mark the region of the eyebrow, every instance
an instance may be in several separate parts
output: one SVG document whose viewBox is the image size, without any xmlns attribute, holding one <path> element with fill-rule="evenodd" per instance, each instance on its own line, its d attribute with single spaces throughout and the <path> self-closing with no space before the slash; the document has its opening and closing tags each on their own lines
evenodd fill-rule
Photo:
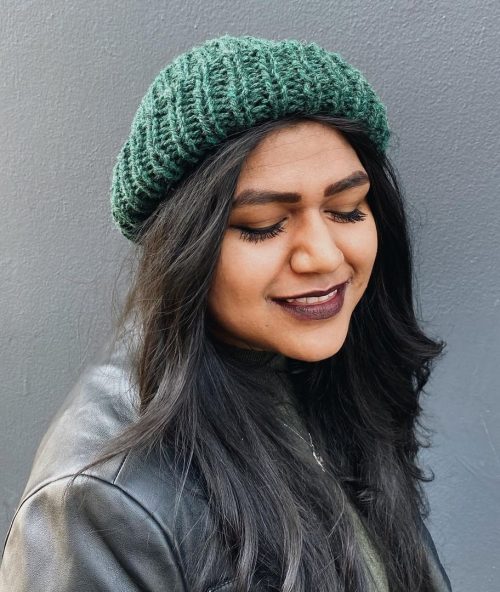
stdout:
<svg viewBox="0 0 500 592">
<path fill-rule="evenodd" d="M 275 202 L 284 203 L 300 203 L 302 194 L 293 192 L 282 192 L 262 190 L 246 189 L 233 199 L 232 206 L 236 208 L 253 205 L 262 205 Z M 348 176 L 327 186 L 324 191 L 324 197 L 329 197 L 351 188 L 363 185 L 369 182 L 369 176 L 363 171 L 355 171 Z"/>
</svg>

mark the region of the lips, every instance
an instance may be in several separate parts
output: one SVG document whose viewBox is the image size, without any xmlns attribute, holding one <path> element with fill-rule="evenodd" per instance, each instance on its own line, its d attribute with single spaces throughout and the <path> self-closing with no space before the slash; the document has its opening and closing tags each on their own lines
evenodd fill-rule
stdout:
<svg viewBox="0 0 500 592">
<path fill-rule="evenodd" d="M 328 294 L 345 286 L 348 280 L 347 280 L 342 283 L 330 287 L 322 290 L 315 290 L 308 292 L 300 294 L 283 297 L 275 298 L 272 299 L 280 302 L 292 299 L 311 297 L 319 297 L 324 296 Z"/>
<path fill-rule="evenodd" d="M 337 288 L 327 294 L 323 296 L 312 296 L 286 299 L 285 302 L 299 304 L 307 304 L 307 305 L 324 303 L 329 301 L 338 293 L 339 289 Z M 283 302 L 282 300 L 277 302 Z"/>
<path fill-rule="evenodd" d="M 274 299 L 275 303 L 288 315 L 297 320 L 308 321 L 320 321 L 332 318 L 340 312 L 343 306 L 345 292 L 349 282 L 348 281 L 333 287 L 331 297 L 327 297 L 325 301 L 317 302 L 308 302 L 308 297 L 304 298 L 305 302 L 302 300 L 294 300 L 290 301 L 281 299 Z"/>
</svg>

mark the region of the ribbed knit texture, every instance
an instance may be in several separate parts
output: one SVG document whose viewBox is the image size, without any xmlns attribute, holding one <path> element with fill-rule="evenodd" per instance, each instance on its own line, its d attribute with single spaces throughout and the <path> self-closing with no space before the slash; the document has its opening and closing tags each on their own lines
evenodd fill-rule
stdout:
<svg viewBox="0 0 500 592">
<path fill-rule="evenodd" d="M 327 51 L 315 43 L 307 43 L 290 39 L 278 41 L 246 36 L 236 37 L 226 35 L 207 41 L 178 56 L 157 75 L 141 102 L 134 118 L 129 136 L 119 154 L 114 168 L 111 195 L 112 215 L 116 225 L 127 238 L 134 241 L 142 224 L 154 211 L 170 190 L 212 149 L 232 134 L 247 129 L 267 120 L 275 120 L 287 115 L 325 113 L 358 120 L 364 123 L 369 135 L 383 152 L 387 147 L 390 134 L 384 106 L 360 71 L 348 64 L 339 54 Z"/>
</svg>

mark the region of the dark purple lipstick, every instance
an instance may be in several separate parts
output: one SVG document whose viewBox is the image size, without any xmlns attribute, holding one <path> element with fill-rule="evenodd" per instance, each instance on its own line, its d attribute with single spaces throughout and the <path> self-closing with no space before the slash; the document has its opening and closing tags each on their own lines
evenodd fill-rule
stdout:
<svg viewBox="0 0 500 592">
<path fill-rule="evenodd" d="M 300 320 L 322 320 L 330 318 L 339 313 L 343 305 L 345 292 L 349 281 L 343 283 L 324 290 L 318 290 L 297 296 L 293 296 L 286 298 L 272 299 L 276 303 L 288 313 Z M 316 297 L 324 297 L 324 301 L 317 302 L 306 301 Z"/>
</svg>

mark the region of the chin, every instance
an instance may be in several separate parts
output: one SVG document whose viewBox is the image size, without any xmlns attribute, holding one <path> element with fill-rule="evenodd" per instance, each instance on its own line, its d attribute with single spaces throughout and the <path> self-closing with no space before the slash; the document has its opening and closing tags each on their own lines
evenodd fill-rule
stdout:
<svg viewBox="0 0 500 592">
<path fill-rule="evenodd" d="M 337 354 L 340 350 L 343 344 L 343 343 L 333 345 L 330 347 L 316 347 L 306 348 L 302 347 L 298 348 L 285 348 L 289 351 L 282 352 L 288 357 L 305 362 L 317 362 L 331 357 Z"/>
<path fill-rule="evenodd" d="M 349 326 L 348 322 L 347 325 L 324 328 L 320 331 L 314 331 L 306 335 L 298 333 L 295 340 L 283 344 L 282 353 L 291 358 L 306 362 L 317 362 L 334 356 L 341 350 L 346 340 Z"/>
</svg>

